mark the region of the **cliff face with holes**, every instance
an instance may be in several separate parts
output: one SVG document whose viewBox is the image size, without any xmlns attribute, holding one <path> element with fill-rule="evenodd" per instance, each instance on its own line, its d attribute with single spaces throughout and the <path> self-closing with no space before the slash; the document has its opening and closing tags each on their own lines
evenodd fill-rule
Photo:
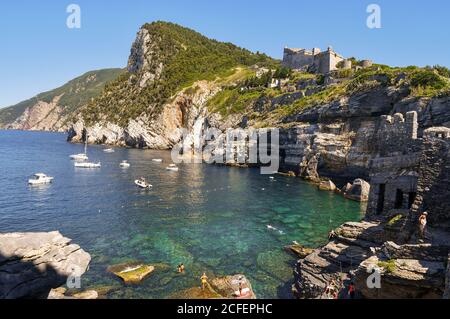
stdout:
<svg viewBox="0 0 450 319">
<path fill-rule="evenodd" d="M 366 298 L 440 298 L 448 296 L 448 274 L 447 263 L 450 251 L 449 175 L 450 171 L 450 129 L 443 127 L 433 127 L 420 132 L 417 112 L 408 112 L 405 117 L 399 113 L 394 116 L 381 116 L 378 128 L 378 133 L 374 147 L 378 155 L 371 160 L 368 167 L 371 186 L 367 215 L 364 221 L 359 223 L 347 223 L 335 230 L 329 243 L 298 262 L 294 272 L 296 280 L 292 290 L 298 298 L 330 298 L 328 287 L 332 286 L 343 298 L 347 296 L 349 282 L 354 282 L 359 297 Z M 418 218 L 424 211 L 428 211 L 428 225 L 423 237 L 418 231 Z"/>
</svg>

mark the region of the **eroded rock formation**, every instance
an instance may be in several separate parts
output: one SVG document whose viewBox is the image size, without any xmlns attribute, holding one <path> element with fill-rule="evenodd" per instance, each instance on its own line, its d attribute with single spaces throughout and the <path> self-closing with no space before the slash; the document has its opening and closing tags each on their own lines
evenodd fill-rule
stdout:
<svg viewBox="0 0 450 319">
<path fill-rule="evenodd" d="M 84 251 L 77 244 L 72 244 L 70 239 L 64 237 L 58 232 L 52 232 L 48 233 L 18 233 L 0 234 L 0 299 L 35 298 L 45 298 L 52 288 L 56 288 L 64 284 L 70 276 L 79 277 L 87 270 L 91 259 L 89 254 Z"/>
<path fill-rule="evenodd" d="M 450 250 L 449 208 L 450 204 L 448 192 L 450 165 L 450 135 L 447 128 L 433 128 L 424 131 L 422 139 L 418 134 L 417 112 L 408 112 L 404 118 L 400 113 L 392 117 L 383 115 L 378 136 L 379 143 L 375 145 L 378 156 L 373 159 L 369 165 L 371 185 L 366 220 L 360 223 L 348 223 L 338 228 L 330 242 L 298 262 L 294 272 L 296 279 L 293 290 L 298 298 L 327 298 L 325 291 L 331 282 L 337 282 L 342 297 L 346 297 L 346 290 L 350 281 L 354 282 L 360 297 L 367 298 L 440 298 L 448 296 L 448 271 L 446 267 Z M 423 239 L 418 232 L 418 217 L 423 211 L 428 211 L 429 215 L 427 230 Z M 378 275 L 379 283 L 378 288 L 367 283 Z"/>
</svg>

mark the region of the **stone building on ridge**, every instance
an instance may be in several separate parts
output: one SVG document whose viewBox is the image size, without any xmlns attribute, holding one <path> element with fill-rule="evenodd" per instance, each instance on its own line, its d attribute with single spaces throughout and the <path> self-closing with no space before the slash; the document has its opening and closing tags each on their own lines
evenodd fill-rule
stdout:
<svg viewBox="0 0 450 319">
<path fill-rule="evenodd" d="M 284 50 L 283 60 L 282 65 L 289 68 L 298 70 L 314 72 L 320 74 L 326 74 L 330 72 L 338 69 L 337 65 L 341 62 L 346 60 L 343 56 L 337 53 L 330 47 L 327 50 L 322 52 L 319 48 L 314 48 L 311 50 L 304 49 L 286 48 Z"/>
</svg>

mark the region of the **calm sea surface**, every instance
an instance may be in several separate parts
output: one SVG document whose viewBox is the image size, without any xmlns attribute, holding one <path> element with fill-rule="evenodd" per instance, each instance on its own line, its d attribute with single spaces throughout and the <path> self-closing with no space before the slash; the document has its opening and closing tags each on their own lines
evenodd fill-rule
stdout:
<svg viewBox="0 0 450 319">
<path fill-rule="evenodd" d="M 114 287 L 108 298 L 166 298 L 172 294 L 199 285 L 200 274 L 205 270 L 210 277 L 243 273 L 250 279 L 258 298 L 290 298 L 290 289 L 295 258 L 284 252 L 283 247 L 295 241 L 308 246 L 316 246 L 325 243 L 328 231 L 346 221 L 361 219 L 363 209 L 358 203 L 346 200 L 335 194 L 322 192 L 299 179 L 277 176 L 273 182 L 268 176 L 260 175 L 258 169 L 242 169 L 206 165 L 180 165 L 180 172 L 169 172 L 164 169 L 170 161 L 170 152 L 116 148 L 113 154 L 103 153 L 104 146 L 89 146 L 88 153 L 91 161 L 102 161 L 102 168 L 93 170 L 75 169 L 69 155 L 83 152 L 83 146 L 68 144 L 65 134 L 7 131 L 0 131 L 1 190 L 0 195 L 0 232 L 59 231 L 92 255 L 90 270 L 83 277 L 83 288 Z M 139 286 L 126 286 L 105 271 L 109 265 L 137 260 L 151 264 L 163 263 L 171 266 L 168 271 L 155 272 Z M 48 186 L 31 188 L 27 184 L 28 178 L 39 171 L 55 177 L 54 183 Z M 147 177 L 155 187 L 149 191 L 139 190 L 132 181 L 141 176 Z M 179 262 L 186 265 L 186 274 L 180 277 L 175 270 Z M 133 165 L 128 169 L 120 169 L 119 162 L 126 159 Z M 152 162 L 152 158 L 164 158 L 164 164 Z M 276 230 L 267 228 L 272 225 Z"/>
</svg>

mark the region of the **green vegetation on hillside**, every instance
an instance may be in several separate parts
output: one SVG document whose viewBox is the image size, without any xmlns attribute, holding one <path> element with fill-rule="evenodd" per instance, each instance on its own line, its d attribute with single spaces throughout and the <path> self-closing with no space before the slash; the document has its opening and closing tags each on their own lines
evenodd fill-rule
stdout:
<svg viewBox="0 0 450 319">
<path fill-rule="evenodd" d="M 64 108 L 64 114 L 69 114 L 75 111 L 82 106 L 86 104 L 93 98 L 99 95 L 103 90 L 105 84 L 116 79 L 124 71 L 121 69 L 105 69 L 103 70 L 93 71 L 83 74 L 83 75 L 72 80 L 60 87 L 50 91 L 42 93 L 30 99 L 0 110 L 0 125 L 9 124 L 19 117 L 27 108 L 31 107 L 40 101 L 50 103 L 56 96 L 62 96 L 58 104 Z"/>
<path fill-rule="evenodd" d="M 162 22 L 155 22 L 142 27 L 147 30 L 152 40 L 152 60 L 147 71 L 156 75 L 159 65 L 163 66 L 160 78 L 140 89 L 138 81 L 141 74 L 125 74 L 105 89 L 103 94 L 83 110 L 83 116 L 88 123 L 98 121 L 101 117 L 126 126 L 128 119 L 136 117 L 143 113 L 153 114 L 177 92 L 192 85 L 195 81 L 204 80 L 215 80 L 219 78 L 225 78 L 232 74 L 237 67 L 244 67 L 257 64 L 261 66 L 273 66 L 279 63 L 263 54 L 251 52 L 229 43 L 225 43 L 210 39 L 194 31 L 172 23 Z"/>
<path fill-rule="evenodd" d="M 280 72 L 289 78 L 287 84 L 295 87 L 295 91 L 301 91 L 305 92 L 309 89 L 313 89 L 312 94 L 299 98 L 288 104 L 280 105 L 270 110 L 270 114 L 255 113 L 252 107 L 261 97 L 268 97 L 289 96 L 291 93 L 279 88 L 269 88 L 268 85 L 279 71 L 263 75 L 258 78 L 249 78 L 239 84 L 218 93 L 214 98 L 209 101 L 209 109 L 225 115 L 242 112 L 247 112 L 250 118 L 262 121 L 268 125 L 274 123 L 266 123 L 268 118 L 272 121 L 279 121 L 288 116 L 297 114 L 309 108 L 320 106 L 341 99 L 342 97 L 369 91 L 377 87 L 395 87 L 399 88 L 403 86 L 409 89 L 411 97 L 433 97 L 449 95 L 450 91 L 450 72 L 447 68 L 438 66 L 422 68 L 412 66 L 410 67 L 398 68 L 381 65 L 375 65 L 371 67 L 357 70 L 338 70 L 333 74 L 334 78 L 339 79 L 338 83 L 330 85 L 325 85 L 324 76 L 294 71 L 288 73 Z"/>
</svg>

